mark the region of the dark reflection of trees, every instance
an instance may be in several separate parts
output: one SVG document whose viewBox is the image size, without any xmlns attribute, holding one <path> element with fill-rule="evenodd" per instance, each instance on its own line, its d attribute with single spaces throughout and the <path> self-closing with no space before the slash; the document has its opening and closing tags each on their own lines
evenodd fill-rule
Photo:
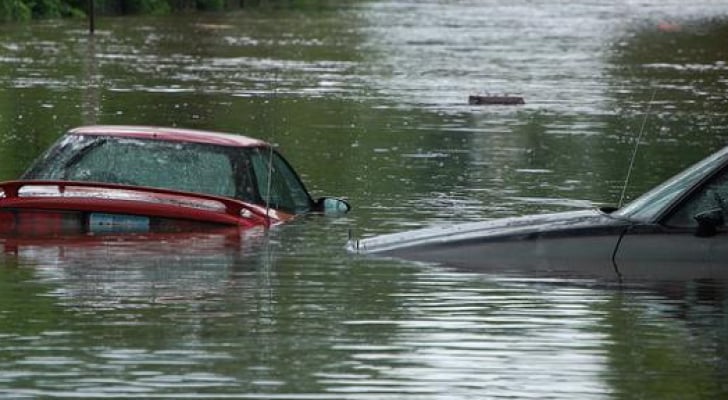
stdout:
<svg viewBox="0 0 728 400">
<path fill-rule="evenodd" d="M 612 301 L 603 305 L 606 318 L 602 326 L 607 337 L 607 372 L 605 378 L 620 399 L 662 398 L 686 399 L 709 398 L 722 398 L 728 395 L 728 387 L 724 385 L 728 377 L 728 321 L 726 317 L 728 310 L 728 286 L 719 282 L 680 282 L 660 285 L 653 288 L 658 297 L 644 293 L 626 293 L 615 295 Z"/>
<path fill-rule="evenodd" d="M 628 201 L 723 145 L 728 134 L 728 119 L 725 76 L 728 72 L 728 49 L 725 45 L 728 28 L 728 20 L 685 22 L 679 32 L 660 32 L 655 25 L 642 26 L 622 37 L 616 38 L 607 53 L 608 90 L 606 96 L 612 104 L 607 106 L 612 113 L 602 115 L 568 116 L 545 113 L 524 115 L 527 123 L 514 127 L 514 134 L 523 138 L 522 146 L 533 152 L 516 163 L 557 171 L 580 183 L 572 192 L 557 192 L 552 186 L 528 191 L 535 196 L 584 198 L 615 205 L 618 201 L 636 139 L 644 121 L 644 141 L 638 153 L 627 194 Z M 589 137 L 574 135 L 556 135 L 548 133 L 548 126 L 555 123 L 565 126 L 577 126 L 583 122 L 601 125 L 602 135 Z M 654 91 L 655 101 L 649 104 Z"/>
<path fill-rule="evenodd" d="M 0 123 L 9 125 L 0 134 L 5 141 L 1 150 L 8 152 L 1 162 L 8 178 L 16 176 L 30 161 L 67 128 L 84 123 L 154 124 L 248 132 L 266 138 L 274 136 L 268 128 L 285 129 L 287 110 L 275 115 L 280 109 L 267 108 L 253 115 L 237 114 L 234 104 L 248 102 L 245 97 L 230 97 L 237 92 L 255 91 L 255 100 L 268 101 L 275 92 L 296 92 L 317 81 L 316 75 L 309 79 L 305 73 L 285 70 L 285 62 L 344 61 L 357 59 L 356 46 L 317 45 L 301 46 L 298 41 L 316 42 L 320 36 L 338 32 L 337 37 L 354 35 L 350 19 L 343 21 L 335 17 L 337 8 L 327 2 L 319 7 L 284 1 L 276 2 L 275 10 L 262 5 L 247 13 L 189 15 L 161 18 L 113 19 L 99 20 L 99 34 L 89 40 L 68 22 L 50 26 L 30 25 L 23 39 L 16 30 L 6 35 L 8 43 L 21 42 L 20 51 L 8 55 L 22 59 L 32 60 L 21 65 L 7 64 L 4 81 L 7 86 L 19 88 L 6 90 L 7 102 Z M 220 71 L 211 64 L 214 59 L 246 59 L 262 61 L 262 67 L 243 65 Z M 243 38 L 243 43 L 226 43 L 230 38 Z M 290 35 L 281 35 L 280 26 L 285 26 Z M 254 86 L 261 82 L 267 82 L 265 87 Z"/>
<path fill-rule="evenodd" d="M 654 92 L 654 98 L 645 131 L 645 145 L 638 154 L 633 180 L 632 197 L 676 172 L 686 164 L 697 160 L 723 146 L 728 135 L 728 99 L 725 95 L 727 87 L 725 78 L 728 73 L 728 48 L 725 43 L 728 32 L 728 20 L 697 20 L 676 23 L 674 31 L 661 30 L 657 24 L 642 26 L 615 41 L 609 53 L 610 73 L 610 94 L 619 117 L 611 122 L 611 127 L 623 140 L 620 153 L 627 153 L 638 133 L 643 115 Z"/>
<path fill-rule="evenodd" d="M 512 115 L 516 123 L 503 126 L 509 131 L 500 135 L 489 133 L 493 119 L 502 120 L 504 116 L 486 109 L 463 116 L 471 127 L 483 131 L 467 135 L 470 156 L 479 169 L 471 165 L 466 167 L 476 171 L 477 179 L 471 184 L 529 197 L 584 199 L 614 205 L 618 203 L 636 139 L 644 122 L 644 139 L 639 150 L 627 193 L 627 201 L 635 197 L 725 144 L 728 134 L 728 100 L 725 96 L 728 52 L 725 41 L 728 36 L 728 20 L 702 20 L 683 22 L 679 31 L 670 32 L 660 31 L 656 24 L 640 26 L 613 40 L 613 45 L 607 50 L 605 71 L 607 75 L 606 109 L 604 114 L 563 114 L 527 109 Z M 527 175 L 514 173 L 519 168 L 554 171 L 547 175 Z M 520 148 L 522 152 L 513 152 L 508 159 L 499 159 L 497 153 L 503 148 Z M 579 125 L 587 124 L 589 133 L 602 133 L 596 136 L 579 134 Z M 552 133 L 553 125 L 563 127 L 564 133 Z M 511 186 L 499 186 L 499 178 Z"/>
</svg>

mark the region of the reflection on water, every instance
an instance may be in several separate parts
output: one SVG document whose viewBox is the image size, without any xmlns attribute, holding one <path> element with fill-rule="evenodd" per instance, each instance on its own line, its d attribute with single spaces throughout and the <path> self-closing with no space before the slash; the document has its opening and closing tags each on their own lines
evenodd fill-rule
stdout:
<svg viewBox="0 0 728 400">
<path fill-rule="evenodd" d="M 236 13 L 100 19 L 96 38 L 88 38 L 77 20 L 0 26 L 0 179 L 14 178 L 66 128 L 85 123 L 132 123 L 170 125 L 246 133 L 276 142 L 315 195 L 347 195 L 355 211 L 341 219 L 311 216 L 273 230 L 245 235 L 199 234 L 188 237 L 88 238 L 76 241 L 4 244 L 0 280 L 0 398 L 62 397 L 379 399 L 388 398 L 725 398 L 727 284 L 719 282 L 662 282 L 642 287 L 608 287 L 598 282 L 530 279 L 454 271 L 445 267 L 348 256 L 342 249 L 350 230 L 360 237 L 422 226 L 617 203 L 635 138 L 650 109 L 627 197 L 633 197 L 724 144 L 726 137 L 726 6 L 717 2 L 650 1 L 603 4 L 585 1 L 561 5 L 516 0 L 506 3 L 463 1 L 369 1 L 322 9 L 248 9 Z M 517 107 L 468 106 L 467 95 L 487 92 L 523 95 L 527 104 Z"/>
<path fill-rule="evenodd" d="M 721 379 L 725 356 L 726 286 L 708 282 L 669 284 L 618 290 L 586 281 L 528 280 L 453 271 L 444 268 L 380 260 L 350 259 L 325 240 L 314 240 L 316 251 L 300 237 L 303 230 L 320 234 L 331 229 L 329 221 L 314 220 L 275 231 L 255 246 L 241 251 L 210 236 L 202 248 L 198 242 L 178 242 L 178 250 L 186 244 L 200 249 L 172 254 L 145 241 L 99 247 L 83 258 L 73 246 L 58 247 L 55 252 L 31 249 L 7 260 L 0 272 L 2 313 L 0 393 L 13 397 L 116 397 L 209 398 L 502 398 L 577 398 L 691 396 L 712 398 L 725 391 Z M 127 246 L 141 250 L 131 255 Z"/>
</svg>

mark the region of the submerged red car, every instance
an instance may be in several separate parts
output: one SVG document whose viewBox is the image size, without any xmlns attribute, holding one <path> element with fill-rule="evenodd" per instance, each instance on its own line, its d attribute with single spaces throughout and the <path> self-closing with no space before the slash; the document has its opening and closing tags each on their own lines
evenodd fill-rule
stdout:
<svg viewBox="0 0 728 400">
<path fill-rule="evenodd" d="M 32 164 L 19 180 L 0 183 L 0 235 L 51 235 L 81 233 L 127 232 L 171 232 L 230 226 L 244 228 L 273 225 L 307 212 L 347 212 L 350 207 L 345 200 L 329 197 L 313 200 L 297 174 L 290 165 L 268 142 L 244 136 L 196 130 L 137 126 L 88 126 L 70 130 Z"/>
</svg>

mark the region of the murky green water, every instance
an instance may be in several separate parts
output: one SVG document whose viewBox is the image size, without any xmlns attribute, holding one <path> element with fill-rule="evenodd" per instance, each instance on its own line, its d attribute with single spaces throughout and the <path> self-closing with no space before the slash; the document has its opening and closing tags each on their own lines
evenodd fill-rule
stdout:
<svg viewBox="0 0 728 400">
<path fill-rule="evenodd" d="M 230 237 L 210 235 L 129 240 L 44 242 L 22 246 L 0 262 L 0 398 L 122 398 L 479 399 L 496 398 L 615 399 L 722 398 L 728 396 L 728 286 L 714 282 L 660 282 L 638 287 L 614 288 L 596 282 L 530 279 L 455 271 L 439 266 L 354 257 L 342 250 L 350 230 L 359 237 L 422 226 L 618 203 L 634 141 L 644 121 L 644 139 L 627 194 L 633 197 L 725 144 L 728 137 L 728 6 L 715 1 L 572 2 L 366 1 L 341 6 L 150 18 L 101 19 L 95 39 L 86 36 L 81 20 L 0 26 L 0 179 L 14 179 L 34 157 L 69 127 L 92 123 L 156 124 L 239 132 L 273 141 L 299 170 L 313 193 L 348 195 L 356 210 L 345 218 L 308 217 L 269 232 Z M 524 95 L 525 107 L 468 106 L 467 95 L 485 92 Z"/>
</svg>

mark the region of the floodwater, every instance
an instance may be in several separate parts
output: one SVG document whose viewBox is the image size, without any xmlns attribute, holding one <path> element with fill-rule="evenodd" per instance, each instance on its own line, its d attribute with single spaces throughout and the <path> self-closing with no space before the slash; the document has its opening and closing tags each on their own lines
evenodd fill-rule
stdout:
<svg viewBox="0 0 728 400">
<path fill-rule="evenodd" d="M 267 232 L 48 241 L 18 245 L 0 259 L 0 398 L 375 399 L 714 399 L 728 396 L 728 285 L 721 282 L 652 282 L 622 288 L 586 280 L 545 279 L 457 271 L 444 266 L 353 256 L 343 250 L 347 238 L 480 219 L 617 204 L 637 136 L 644 134 L 626 193 L 630 199 L 724 145 L 728 137 L 728 4 L 715 0 L 570 1 L 381 0 L 250 9 L 228 14 L 198 14 L 164 17 L 101 18 L 95 38 L 87 37 L 83 21 L 49 21 L 0 27 L 0 179 L 13 179 L 68 127 L 91 123 L 167 125 L 244 133 L 275 142 L 301 174 L 313 195 L 346 195 L 355 209 L 346 217 L 309 216 Z M 524 96 L 524 106 L 470 106 L 468 95 L 489 93 Z"/>
</svg>

